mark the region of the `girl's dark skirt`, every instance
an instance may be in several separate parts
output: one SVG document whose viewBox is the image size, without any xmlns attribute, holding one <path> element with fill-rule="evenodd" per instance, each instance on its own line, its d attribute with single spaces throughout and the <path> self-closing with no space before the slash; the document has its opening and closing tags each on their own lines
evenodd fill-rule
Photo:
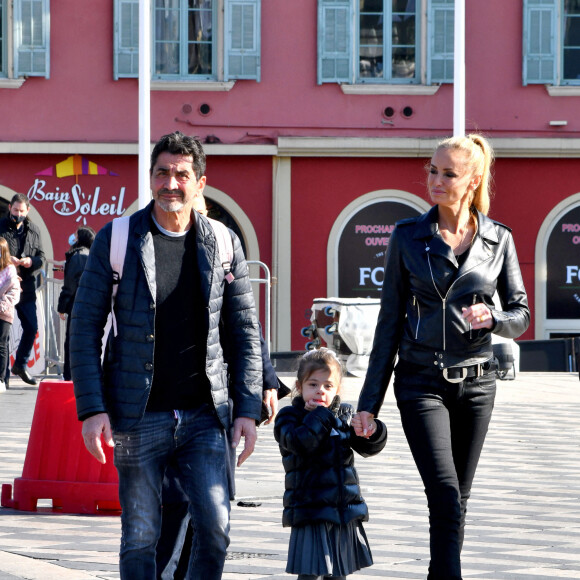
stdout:
<svg viewBox="0 0 580 580">
<path fill-rule="evenodd" d="M 346 576 L 362 568 L 373 565 L 372 555 L 361 520 L 354 520 L 345 525 L 341 525 L 325 522 L 292 528 L 289 545 L 286 572 L 293 574 L 303 574 L 319 576 Z"/>
</svg>

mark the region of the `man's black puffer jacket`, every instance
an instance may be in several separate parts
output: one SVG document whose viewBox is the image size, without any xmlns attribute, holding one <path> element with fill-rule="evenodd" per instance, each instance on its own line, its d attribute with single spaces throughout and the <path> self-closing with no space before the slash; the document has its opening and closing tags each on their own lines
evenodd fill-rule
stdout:
<svg viewBox="0 0 580 580">
<path fill-rule="evenodd" d="M 329 522 L 337 524 L 345 524 L 355 519 L 368 520 L 368 510 L 360 491 L 358 475 L 354 466 L 354 450 L 364 457 L 375 455 L 384 448 L 387 438 L 386 426 L 377 420 L 377 431 L 368 439 L 356 436 L 350 424 L 353 412 L 352 405 L 341 404 L 336 416 L 327 407 L 318 407 L 309 413 L 304 406 L 304 399 L 295 396 L 291 405 L 281 408 L 275 420 L 274 435 L 279 444 L 284 468 L 286 472 L 285 483 L 283 522 L 284 527 L 298 526 L 319 522 Z"/>
<path fill-rule="evenodd" d="M 156 302 L 155 258 L 150 223 L 153 203 L 131 216 L 124 267 L 115 302 L 115 311 L 118 333 L 116 337 L 109 335 L 108 349 L 103 371 L 101 364 L 101 343 L 111 303 L 113 276 L 110 260 L 111 222 L 100 230 L 95 238 L 76 296 L 71 319 L 71 367 L 79 420 L 101 412 L 108 412 L 114 430 L 125 431 L 136 425 L 144 416 L 153 378 Z M 206 219 L 194 210 L 197 256 L 206 316 L 202 322 L 207 330 L 206 373 L 211 386 L 211 396 L 218 416 L 225 428 L 229 428 L 228 379 L 229 372 L 229 391 L 234 407 L 234 417 L 260 418 L 262 391 L 262 363 L 258 324 L 247 266 L 239 240 L 231 231 L 234 253 L 231 268 L 235 278 L 230 285 L 226 281 L 214 233 Z M 225 365 L 219 334 L 220 317 L 224 318 L 232 348 L 232 356 Z"/>
</svg>

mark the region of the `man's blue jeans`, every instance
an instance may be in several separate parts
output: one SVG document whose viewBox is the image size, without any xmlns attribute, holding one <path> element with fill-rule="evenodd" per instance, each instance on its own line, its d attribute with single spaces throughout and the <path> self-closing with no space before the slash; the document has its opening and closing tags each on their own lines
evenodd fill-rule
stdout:
<svg viewBox="0 0 580 580">
<path fill-rule="evenodd" d="M 424 484 L 428 502 L 430 521 L 430 547 L 431 557 L 428 580 L 461 580 L 460 555 L 463 543 L 467 503 L 475 473 L 491 417 L 496 392 L 495 371 L 479 377 L 468 378 L 459 383 L 449 383 L 441 376 L 429 376 L 421 373 L 409 374 L 395 370 L 394 388 L 404 431 L 416 464 Z"/>
<path fill-rule="evenodd" d="M 190 500 L 190 514 L 195 531 L 189 568 L 187 578 L 194 580 L 217 580 L 221 578 L 229 540 L 229 517 L 230 505 L 226 458 L 227 436 L 212 407 L 206 404 L 198 409 L 174 412 L 147 412 L 138 426 L 127 432 L 114 431 L 115 463 L 119 477 L 119 496 L 122 509 L 122 531 L 120 557 L 121 580 L 147 580 L 156 578 L 155 553 L 161 527 L 161 503 L 162 485 L 166 467 L 171 464 L 178 474 L 183 488 Z"/>
</svg>

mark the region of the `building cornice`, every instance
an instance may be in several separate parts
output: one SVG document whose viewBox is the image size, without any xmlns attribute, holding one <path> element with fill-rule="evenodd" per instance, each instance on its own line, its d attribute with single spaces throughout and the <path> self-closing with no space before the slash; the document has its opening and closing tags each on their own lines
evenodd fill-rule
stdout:
<svg viewBox="0 0 580 580">
<path fill-rule="evenodd" d="M 430 156 L 439 139 L 431 138 L 369 138 L 347 137 L 279 137 L 277 145 L 259 144 L 204 144 L 207 155 L 220 156 L 314 157 L 414 157 L 425 158 Z M 496 156 L 503 158 L 580 158 L 580 138 L 497 138 L 491 140 Z M 0 142 L 0 154 L 114 155 L 138 155 L 138 143 L 26 142 Z"/>
<path fill-rule="evenodd" d="M 69 155 L 77 154 L 86 155 L 138 155 L 138 143 L 92 143 L 70 142 L 0 142 L 0 154 L 46 154 Z M 250 144 L 246 145 L 238 144 L 204 144 L 204 149 L 207 155 L 232 156 L 277 156 L 277 147 L 273 145 Z"/>
<path fill-rule="evenodd" d="M 298 157 L 429 157 L 437 143 L 440 139 L 428 138 L 424 139 L 414 138 L 385 138 L 281 137 L 278 140 L 278 156 Z M 490 140 L 497 157 L 530 158 L 557 158 L 580 157 L 580 139 L 568 138 L 498 138 Z"/>
</svg>

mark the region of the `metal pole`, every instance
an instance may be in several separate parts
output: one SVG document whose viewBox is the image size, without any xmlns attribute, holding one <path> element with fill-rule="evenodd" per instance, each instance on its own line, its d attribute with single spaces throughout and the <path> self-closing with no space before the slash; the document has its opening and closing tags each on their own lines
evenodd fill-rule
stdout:
<svg viewBox="0 0 580 580">
<path fill-rule="evenodd" d="M 150 128 L 150 91 L 151 69 L 151 22 L 150 0 L 139 0 L 139 135 L 138 190 L 139 209 L 143 208 L 150 202 L 149 173 L 150 149 L 151 145 Z"/>
<path fill-rule="evenodd" d="M 465 0 L 455 0 L 454 21 L 454 95 L 453 118 L 453 136 L 461 136 L 465 135 Z"/>
</svg>

